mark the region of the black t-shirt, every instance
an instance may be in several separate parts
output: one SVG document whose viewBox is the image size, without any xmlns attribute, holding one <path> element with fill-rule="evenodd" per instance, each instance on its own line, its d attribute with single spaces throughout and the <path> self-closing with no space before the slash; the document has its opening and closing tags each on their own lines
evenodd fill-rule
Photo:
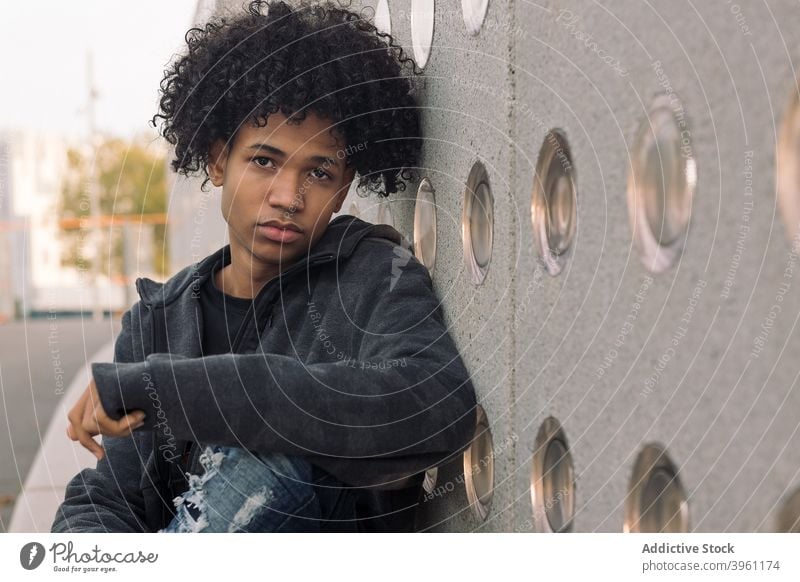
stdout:
<svg viewBox="0 0 800 582">
<path fill-rule="evenodd" d="M 250 308 L 254 299 L 246 298 L 240 298 L 225 294 L 215 284 L 216 273 L 224 266 L 224 256 L 212 267 L 212 273 L 201 287 L 200 300 L 203 320 L 202 355 L 205 356 L 232 352 L 232 346 L 239 330 L 245 321 L 245 317 L 253 317 Z M 189 441 L 184 449 L 180 464 L 186 471 L 189 461 L 189 454 L 193 446 Z"/>
<path fill-rule="evenodd" d="M 216 273 L 224 266 L 222 257 L 213 267 L 211 275 L 201 288 L 201 304 L 203 320 L 203 327 L 202 350 L 204 356 L 232 352 L 231 348 L 239 330 L 247 317 L 253 317 L 249 311 L 254 299 L 236 297 L 223 293 L 215 284 Z"/>
</svg>

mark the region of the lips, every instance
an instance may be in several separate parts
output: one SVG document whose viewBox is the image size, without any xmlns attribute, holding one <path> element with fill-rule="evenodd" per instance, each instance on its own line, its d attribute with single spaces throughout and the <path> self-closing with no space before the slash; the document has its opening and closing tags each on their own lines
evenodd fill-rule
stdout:
<svg viewBox="0 0 800 582">
<path fill-rule="evenodd" d="M 271 219 L 263 222 L 258 223 L 258 226 L 269 226 L 284 230 L 292 230 L 301 233 L 303 232 L 301 228 L 294 224 L 289 222 L 283 222 L 275 219 Z"/>
<path fill-rule="evenodd" d="M 257 232 L 264 237 L 274 242 L 285 244 L 292 243 L 300 238 L 302 232 L 296 225 L 289 223 L 284 223 L 275 220 L 272 220 L 257 224 Z"/>
</svg>

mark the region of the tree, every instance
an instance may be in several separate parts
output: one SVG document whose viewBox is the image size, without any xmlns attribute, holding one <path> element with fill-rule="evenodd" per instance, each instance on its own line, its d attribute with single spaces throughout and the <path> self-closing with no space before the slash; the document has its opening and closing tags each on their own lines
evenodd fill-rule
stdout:
<svg viewBox="0 0 800 582">
<path fill-rule="evenodd" d="M 164 155 L 160 153 L 155 154 L 144 144 L 112 138 L 103 140 L 91 154 L 71 148 L 67 153 L 68 169 L 58 207 L 58 215 L 62 218 L 87 218 L 91 212 L 91 180 L 93 176 L 99 203 L 99 214 L 109 218 L 120 218 L 124 216 L 137 222 L 150 216 L 166 212 L 167 202 L 166 165 Z M 62 265 L 95 271 L 99 260 L 103 272 L 110 278 L 117 278 L 124 275 L 124 241 L 122 224 L 102 226 L 95 235 L 89 236 L 90 229 L 69 227 L 60 229 L 65 243 L 65 251 L 62 257 Z M 146 224 L 141 228 L 153 228 L 153 270 L 160 275 L 165 275 L 169 264 L 165 224 Z M 89 247 L 93 240 L 96 248 Z"/>
</svg>

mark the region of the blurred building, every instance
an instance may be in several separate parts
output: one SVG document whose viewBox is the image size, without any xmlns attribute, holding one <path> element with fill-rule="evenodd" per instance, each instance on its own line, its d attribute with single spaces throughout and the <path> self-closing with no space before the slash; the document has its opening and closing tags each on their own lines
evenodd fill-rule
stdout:
<svg viewBox="0 0 800 582">
<path fill-rule="evenodd" d="M 3 272 L 0 287 L 0 317 L 8 318 L 21 313 L 60 307 L 67 298 L 62 293 L 77 284 L 78 274 L 76 270 L 61 266 L 62 244 L 58 236 L 57 204 L 67 166 L 66 152 L 68 140 L 60 136 L 17 130 L 0 133 L 0 218 L 4 235 L 0 243 L 0 268 Z"/>
<path fill-rule="evenodd" d="M 11 247 L 13 233 L 12 224 L 11 204 L 9 195 L 10 189 L 9 147 L 7 142 L 0 138 L 0 322 L 7 320 L 14 315 L 14 296 L 12 287 L 11 264 L 13 255 Z"/>
<path fill-rule="evenodd" d="M 127 307 L 132 299 L 133 280 L 139 275 L 153 276 L 152 226 L 148 224 L 141 226 L 129 224 L 112 228 L 123 229 L 123 251 L 127 280 L 111 280 L 104 272 L 96 273 L 92 268 L 62 264 L 68 242 L 60 233 L 59 205 L 66 180 L 70 175 L 67 151 L 73 148 L 91 161 L 94 154 L 85 143 L 67 137 L 24 130 L 7 130 L 0 135 L 0 321 L 23 316 L 41 316 L 51 312 L 68 313 L 90 313 L 96 305 L 100 311 L 118 311 Z M 88 260 L 98 259 L 102 265 L 104 251 L 95 229 L 83 229 L 79 241 L 81 256 Z M 146 146 L 161 155 L 166 153 L 163 143 L 153 142 Z"/>
</svg>

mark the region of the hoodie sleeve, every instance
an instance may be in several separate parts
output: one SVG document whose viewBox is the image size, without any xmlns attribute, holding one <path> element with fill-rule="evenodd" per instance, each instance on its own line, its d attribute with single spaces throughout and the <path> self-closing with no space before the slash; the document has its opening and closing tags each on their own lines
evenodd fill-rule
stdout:
<svg viewBox="0 0 800 582">
<path fill-rule="evenodd" d="M 140 430 L 167 429 L 179 439 L 242 447 L 256 451 L 313 456 L 315 461 L 342 480 L 353 485 L 374 485 L 386 476 L 410 476 L 446 461 L 466 448 L 474 435 L 476 398 L 470 377 L 448 331 L 427 269 L 410 254 L 401 271 L 385 268 L 385 276 L 364 277 L 361 269 L 359 321 L 341 325 L 363 324 L 363 339 L 356 359 L 308 364 L 295 357 L 268 353 L 224 354 L 190 358 L 169 354 L 151 354 L 144 362 L 128 364 L 93 364 L 93 371 L 105 410 L 114 418 L 131 409 L 145 409 L 148 419 Z M 381 270 L 362 265 L 371 274 Z"/>
<path fill-rule="evenodd" d="M 146 444 L 146 433 L 124 438 L 102 437 L 105 454 L 94 468 L 85 468 L 68 482 L 64 500 L 57 510 L 51 529 L 53 533 L 112 532 L 143 532 L 147 530 L 144 524 L 144 504 L 139 487 L 144 463 L 150 451 Z M 122 329 L 115 343 L 114 361 L 118 363 L 133 361 L 131 325 L 131 310 L 127 310 L 122 317 Z"/>
</svg>

